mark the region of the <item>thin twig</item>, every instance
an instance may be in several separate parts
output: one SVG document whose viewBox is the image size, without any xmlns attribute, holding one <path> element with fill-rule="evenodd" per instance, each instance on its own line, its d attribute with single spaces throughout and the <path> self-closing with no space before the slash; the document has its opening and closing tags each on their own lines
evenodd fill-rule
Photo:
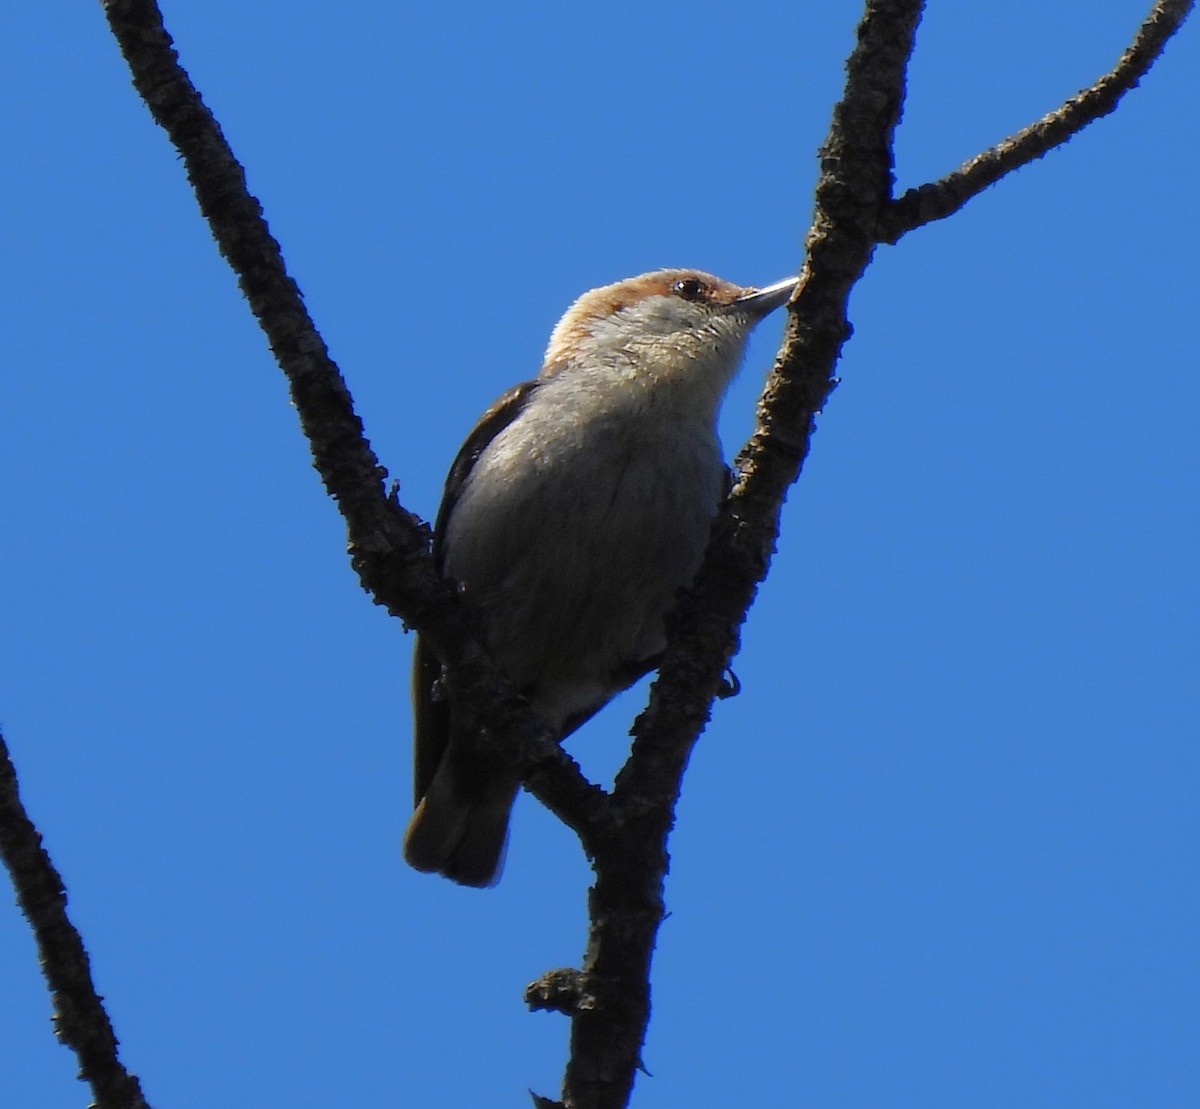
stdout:
<svg viewBox="0 0 1200 1109">
<path fill-rule="evenodd" d="M 20 799 L 17 777 L 4 738 L 0 734 L 0 855 L 11 877 L 21 909 L 32 927 L 39 952 L 39 961 L 51 993 L 56 1036 L 78 1057 L 81 1078 L 91 1086 L 98 1109 L 149 1109 L 136 1076 L 129 1073 L 118 1059 L 118 1040 L 92 980 L 89 961 L 82 939 L 67 915 L 65 887 Z"/>
<path fill-rule="evenodd" d="M 1089 88 L 1066 101 L 1061 107 L 972 159 L 943 178 L 908 190 L 881 211 L 878 235 L 881 242 L 893 243 L 914 228 L 952 215 L 974 197 L 1007 174 L 1036 159 L 1065 142 L 1093 122 L 1114 111 L 1122 97 L 1146 74 L 1194 6 L 1193 0 L 1158 0 L 1116 66 Z"/>
</svg>

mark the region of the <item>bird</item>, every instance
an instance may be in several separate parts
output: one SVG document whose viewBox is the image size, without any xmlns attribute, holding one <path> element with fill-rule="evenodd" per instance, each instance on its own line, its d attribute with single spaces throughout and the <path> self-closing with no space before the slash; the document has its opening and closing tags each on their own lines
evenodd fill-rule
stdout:
<svg viewBox="0 0 1200 1109">
<path fill-rule="evenodd" d="M 715 427 L 721 402 L 743 359 L 748 336 L 758 322 L 789 299 L 799 283 L 795 276 L 760 288 L 739 286 L 698 269 L 663 269 L 592 289 L 578 298 L 554 327 L 538 377 L 509 388 L 480 418 L 450 467 L 433 532 L 432 553 L 441 573 L 453 582 L 490 655 L 560 742 L 623 689 L 654 668 L 665 647 L 664 620 L 677 595 L 697 574 L 729 478 Z M 504 861 L 510 815 L 520 784 L 519 774 L 485 762 L 442 677 L 442 664 L 418 633 L 413 661 L 414 812 L 405 834 L 402 854 L 411 866 L 473 888 L 495 885 Z"/>
</svg>

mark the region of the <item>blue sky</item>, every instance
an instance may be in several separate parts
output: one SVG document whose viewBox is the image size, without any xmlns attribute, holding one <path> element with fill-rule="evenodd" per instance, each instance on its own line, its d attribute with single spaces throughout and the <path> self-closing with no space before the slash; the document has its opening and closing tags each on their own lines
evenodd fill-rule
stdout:
<svg viewBox="0 0 1200 1109">
<path fill-rule="evenodd" d="M 1200 717 L 1200 384 L 1195 357 L 1199 43 L 1190 25 L 1116 114 L 938 224 L 880 251 L 851 303 L 855 330 L 736 664 L 743 694 L 718 706 L 685 781 L 654 978 L 654 1014 L 635 1104 L 670 1106 L 1188 1106 L 1200 1103 L 1200 958 L 1197 954 Z M 0 376 L 0 718 L 132 1068 L 155 1106 L 514 1106 L 558 1089 L 568 1026 L 522 1010 L 523 984 L 581 955 L 588 871 L 569 833 L 523 797 L 501 886 L 481 894 L 407 871 L 397 849 L 409 806 L 408 637 L 364 597 L 348 567 L 341 524 L 312 471 L 281 377 L 197 214 L 175 155 L 136 98 L 97 5 L 52 2 L 3 10 L 4 172 L 6 372 Z M 816 161 L 860 9 L 858 3 L 644 6 L 166 3 L 164 11 L 183 59 L 232 142 L 406 505 L 432 517 L 446 467 L 477 414 L 505 387 L 534 373 L 553 322 L 584 288 L 664 265 L 695 265 L 748 284 L 796 272 Z M 1000 6 L 932 3 L 918 41 L 896 167 L 902 186 L 937 176 L 1089 84 L 1116 59 L 1144 14 L 1145 0 L 1019 0 Z M 16 909 L 0 912 L 0 1105 L 60 1109 L 87 1104 L 70 1056 L 53 1041 L 31 940 Z M 638 695 L 629 695 L 578 734 L 570 749 L 601 779 L 619 766 Z M 729 453 L 744 439 L 781 324 L 760 333 L 722 418 Z"/>
</svg>

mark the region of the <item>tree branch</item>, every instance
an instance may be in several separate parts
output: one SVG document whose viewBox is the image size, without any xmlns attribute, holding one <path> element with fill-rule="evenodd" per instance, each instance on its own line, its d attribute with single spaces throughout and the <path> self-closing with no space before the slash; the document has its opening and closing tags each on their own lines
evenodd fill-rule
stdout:
<svg viewBox="0 0 1200 1109">
<path fill-rule="evenodd" d="M 426 598 L 444 591 L 428 555 L 428 530 L 416 516 L 403 510 L 384 490 L 386 474 L 367 441 L 344 380 L 306 310 L 299 288 L 286 271 L 278 243 L 271 236 L 258 201 L 247 190 L 245 175 L 216 122 L 181 66 L 154 0 L 104 0 L 106 16 L 132 73 L 134 86 L 181 155 L 190 182 L 220 250 L 237 275 L 240 286 L 288 380 L 302 427 L 312 447 L 316 467 L 346 520 L 351 542 L 351 559 L 365 589 L 394 615 L 410 617 Z"/>
<path fill-rule="evenodd" d="M 894 134 L 905 97 L 905 75 L 922 7 L 920 0 L 869 0 L 848 64 L 845 92 L 821 151 L 821 171 L 801 286 L 792 299 L 783 345 L 759 403 L 757 428 L 736 460 L 737 481 L 717 521 L 702 572 L 669 621 L 669 645 L 647 708 L 635 725 L 633 750 L 615 785 L 616 833 L 596 854 L 597 881 L 590 894 L 591 931 L 579 989 L 587 992 L 589 1006 L 573 1008 L 572 1053 L 564 1084 L 564 1104 L 571 1109 L 607 1109 L 627 1104 L 649 1013 L 649 962 L 663 910 L 662 890 L 668 862 L 666 845 L 683 771 L 738 642 L 738 632 L 774 552 L 782 504 L 808 453 L 817 415 L 835 386 L 834 369 L 851 329 L 847 314 L 848 293 L 864 271 L 878 242 L 892 241 L 919 224 L 948 215 L 1001 175 L 1037 156 L 1116 106 L 1120 96 L 1144 74 L 1191 7 L 1191 0 L 1160 0 L 1116 69 L 1085 94 L 935 186 L 926 186 L 892 202 Z"/>
<path fill-rule="evenodd" d="M 81 1078 L 91 1086 L 98 1109 L 149 1109 L 136 1076 L 129 1073 L 118 1059 L 118 1041 L 91 977 L 89 960 L 80 936 L 66 913 L 67 896 L 62 882 L 20 800 L 17 777 L 4 738 L 0 734 L 0 856 L 9 872 L 22 910 L 31 925 L 39 951 L 39 961 L 51 993 L 56 1036 L 78 1056 Z"/>
<path fill-rule="evenodd" d="M 914 228 L 953 214 L 975 196 L 1007 174 L 1036 159 L 1065 142 L 1093 122 L 1114 111 L 1122 97 L 1146 74 L 1193 7 L 1193 0 L 1158 0 L 1116 66 L 1088 89 L 1069 99 L 1058 109 L 972 159 L 942 179 L 913 188 L 885 207 L 880 215 L 879 240 L 892 244 Z"/>
<path fill-rule="evenodd" d="M 221 252 L 231 266 L 284 374 L 322 481 L 345 519 L 352 566 L 372 599 L 426 637 L 446 669 L 445 679 L 460 704 L 472 706 L 493 737 L 501 737 L 518 767 L 530 771 L 530 789 L 587 842 L 590 823 L 604 820 L 605 793 L 587 781 L 522 699 L 512 693 L 482 647 L 430 555 L 428 526 L 385 491 L 386 472 L 369 445 L 345 381 L 306 309 L 299 288 L 287 272 L 278 243 L 272 237 L 257 199 L 248 192 L 244 173 L 218 125 L 180 64 L 155 0 L 103 0 L 108 21 L 132 73 L 135 88 L 182 157 L 192 188 Z"/>
<path fill-rule="evenodd" d="M 519 765 L 532 768 L 524 775 L 524 785 L 548 809 L 579 836 L 586 855 L 594 858 L 597 843 L 610 834 L 615 811 L 611 796 L 606 790 L 587 779 L 574 759 L 556 744 L 560 757 L 553 761 L 541 757 L 540 747 L 524 757 L 518 752 Z"/>
<path fill-rule="evenodd" d="M 591 927 L 580 987 L 590 1004 L 572 1009 L 571 1056 L 563 1083 L 567 1109 L 618 1109 L 628 1103 L 649 1016 L 649 967 L 657 932 L 663 918 L 663 884 L 668 865 L 667 840 L 684 769 L 738 643 L 739 629 L 771 562 L 785 490 L 799 475 L 818 412 L 834 385 L 833 370 L 850 329 L 846 316 L 847 295 L 874 252 L 877 214 L 891 193 L 892 138 L 903 105 L 906 68 L 922 6 L 920 0 L 871 0 L 858 30 L 858 44 L 847 65 L 847 84 L 821 153 L 822 168 L 802 287 L 793 298 L 783 347 L 759 405 L 758 428 L 737 459 L 738 480 L 719 517 L 701 574 L 670 620 L 669 645 L 646 710 L 635 724 L 632 754 L 617 779 L 613 797 L 620 809 L 613 836 L 600 844 L 594 863 L 597 879 L 589 895 Z"/>
</svg>

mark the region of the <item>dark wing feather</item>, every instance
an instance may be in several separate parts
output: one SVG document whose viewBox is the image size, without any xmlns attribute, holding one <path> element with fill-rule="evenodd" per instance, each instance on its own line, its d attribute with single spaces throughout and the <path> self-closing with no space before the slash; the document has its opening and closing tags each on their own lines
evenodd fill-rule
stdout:
<svg viewBox="0 0 1200 1109">
<path fill-rule="evenodd" d="M 418 805 L 427 792 L 444 754 L 449 734 L 449 704 L 443 696 L 435 698 L 434 691 L 441 674 L 441 666 L 418 633 L 415 641 L 411 685 L 413 708 L 413 775 L 414 807 Z"/>
<path fill-rule="evenodd" d="M 441 566 L 441 545 L 448 519 L 469 474 L 480 456 L 494 438 L 518 417 L 540 384 L 536 379 L 521 383 L 509 389 L 498 398 L 479 419 L 457 454 L 448 473 L 434 528 L 433 553 Z"/>
<path fill-rule="evenodd" d="M 441 674 L 441 664 L 418 634 L 415 645 L 412 684 L 414 723 L 414 803 L 418 803 L 425 795 L 445 753 L 450 733 L 450 704 L 445 696 L 435 697 L 435 689 Z M 432 551 L 440 571 L 442 563 L 442 543 L 448 519 L 471 469 L 491 441 L 517 418 L 538 386 L 538 381 L 527 381 L 511 388 L 499 397 L 478 421 L 456 456 L 448 474 L 435 524 Z"/>
</svg>

